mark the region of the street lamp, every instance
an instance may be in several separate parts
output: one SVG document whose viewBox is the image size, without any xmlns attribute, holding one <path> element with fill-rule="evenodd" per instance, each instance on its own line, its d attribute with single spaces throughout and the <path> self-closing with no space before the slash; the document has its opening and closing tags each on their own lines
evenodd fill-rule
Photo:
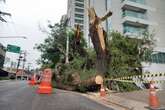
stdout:
<svg viewBox="0 0 165 110">
<path fill-rule="evenodd" d="M 20 38 L 27 39 L 27 37 L 25 36 L 0 36 L 0 38 Z"/>
</svg>

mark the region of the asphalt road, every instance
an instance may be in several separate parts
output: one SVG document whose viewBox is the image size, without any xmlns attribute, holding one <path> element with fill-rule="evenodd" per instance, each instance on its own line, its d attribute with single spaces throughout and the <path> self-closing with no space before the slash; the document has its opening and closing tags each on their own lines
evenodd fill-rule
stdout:
<svg viewBox="0 0 165 110">
<path fill-rule="evenodd" d="M 39 94 L 36 93 L 36 91 L 37 87 L 32 87 L 28 85 L 26 81 L 9 81 L 1 82 L 0 80 L 0 110 L 114 110 L 106 107 L 81 95 L 78 93 L 77 93 L 66 91 L 55 89 L 51 95 Z"/>
</svg>

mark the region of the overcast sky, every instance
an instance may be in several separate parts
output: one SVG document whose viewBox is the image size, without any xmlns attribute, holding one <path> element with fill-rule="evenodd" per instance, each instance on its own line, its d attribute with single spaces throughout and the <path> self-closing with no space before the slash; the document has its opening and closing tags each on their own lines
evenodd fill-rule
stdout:
<svg viewBox="0 0 165 110">
<path fill-rule="evenodd" d="M 23 36 L 27 36 L 27 39 L 0 39 L 0 43 L 1 43 L 5 46 L 7 46 L 7 44 L 11 44 L 20 46 L 22 50 L 27 50 L 29 54 L 28 53 L 27 60 L 28 60 L 27 63 L 32 63 L 34 68 L 36 65 L 37 67 L 35 60 L 40 56 L 39 52 L 36 51 L 38 50 L 33 50 L 33 48 L 36 43 L 40 43 L 43 42 L 44 38 L 46 38 L 46 34 L 41 33 L 38 27 L 39 23 L 42 26 L 46 26 L 47 21 L 49 20 L 53 23 L 56 23 L 60 21 L 61 16 L 67 12 L 67 0 L 6 0 L 6 3 L 7 9 L 12 15 L 12 19 L 9 19 L 9 21 L 6 25 L 6 23 L 0 23 L 0 36 Z M 12 60 L 16 61 L 16 57 L 19 55 L 11 53 L 7 53 L 7 56 L 11 58 L 11 60 Z"/>
</svg>

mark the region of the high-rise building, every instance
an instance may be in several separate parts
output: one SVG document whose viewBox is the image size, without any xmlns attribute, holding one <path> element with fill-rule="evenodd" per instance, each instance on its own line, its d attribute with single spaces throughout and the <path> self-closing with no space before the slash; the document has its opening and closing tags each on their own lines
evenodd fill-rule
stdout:
<svg viewBox="0 0 165 110">
<path fill-rule="evenodd" d="M 104 22 L 102 24 L 103 28 L 107 31 L 115 30 L 116 31 L 123 33 L 124 35 L 128 35 L 130 37 L 136 37 L 134 38 L 140 37 L 143 32 L 148 31 L 155 34 L 156 45 L 154 49 L 155 52 L 153 53 L 152 58 L 152 64 L 147 66 L 145 63 L 145 67 L 146 71 L 150 70 L 154 72 L 158 72 L 165 71 L 165 59 L 165 25 L 165 0 L 68 0 L 68 10 L 67 14 L 69 19 L 69 24 L 72 28 L 76 23 L 80 24 L 83 31 L 88 44 L 90 45 L 90 40 L 88 35 L 89 31 L 89 24 L 88 17 L 87 8 L 92 7 L 94 7 L 97 14 L 100 17 L 104 16 L 109 10 L 113 12 L 113 15 Z"/>
<path fill-rule="evenodd" d="M 67 14 L 68 22 L 68 26 L 71 26 L 69 27 L 74 28 L 76 24 L 79 24 L 82 32 L 83 32 L 84 36 L 85 39 L 88 40 L 88 32 L 87 34 L 88 30 L 88 23 L 87 19 L 88 19 L 87 15 L 88 17 L 87 13 L 88 7 L 87 2 L 88 4 L 87 0 L 68 0 L 68 7 Z"/>
</svg>

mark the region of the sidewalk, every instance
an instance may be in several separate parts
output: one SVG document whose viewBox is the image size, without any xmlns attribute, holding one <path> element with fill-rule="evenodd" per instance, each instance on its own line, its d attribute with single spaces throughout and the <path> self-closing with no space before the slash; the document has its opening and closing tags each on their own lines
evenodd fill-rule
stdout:
<svg viewBox="0 0 165 110">
<path fill-rule="evenodd" d="M 106 106 L 113 108 L 115 110 L 148 110 L 147 108 L 148 106 L 149 105 L 143 102 L 137 101 L 122 97 L 119 96 L 115 93 L 110 92 L 106 97 L 101 97 L 100 98 L 99 93 L 88 93 L 86 96 L 91 99 Z"/>
<path fill-rule="evenodd" d="M 0 83 L 2 83 L 10 81 L 11 80 L 0 80 Z"/>
</svg>

